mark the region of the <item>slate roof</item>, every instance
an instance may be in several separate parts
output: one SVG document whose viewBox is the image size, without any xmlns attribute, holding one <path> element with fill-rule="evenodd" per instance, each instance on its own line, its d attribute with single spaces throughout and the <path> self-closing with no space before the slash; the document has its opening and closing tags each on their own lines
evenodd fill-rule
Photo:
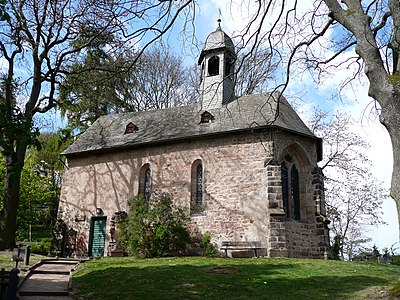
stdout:
<svg viewBox="0 0 400 300">
<path fill-rule="evenodd" d="M 321 141 L 306 126 L 284 97 L 280 97 L 279 104 L 279 114 L 275 120 L 275 114 L 277 110 L 277 95 L 264 94 L 244 96 L 220 108 L 207 110 L 215 117 L 211 123 L 199 123 L 203 112 L 198 104 L 159 110 L 154 110 L 142 112 L 135 112 L 103 116 L 96 121 L 68 148 L 62 154 L 67 156 L 80 155 L 91 152 L 109 151 L 119 149 L 157 144 L 203 137 L 207 138 L 221 134 L 252 130 L 253 129 L 271 127 L 278 128 L 303 135 L 316 140 L 320 146 Z M 125 134 L 126 126 L 131 122 L 137 126 L 138 130 L 129 134 Z"/>
</svg>

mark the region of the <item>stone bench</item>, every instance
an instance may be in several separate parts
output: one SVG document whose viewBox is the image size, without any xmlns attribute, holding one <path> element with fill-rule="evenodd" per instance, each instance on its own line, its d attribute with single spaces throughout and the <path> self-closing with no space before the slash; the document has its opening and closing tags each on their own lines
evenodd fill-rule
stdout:
<svg viewBox="0 0 400 300">
<path fill-rule="evenodd" d="M 258 258 L 257 250 L 261 250 L 261 242 L 257 241 L 223 241 L 221 247 L 221 249 L 225 251 L 225 257 L 227 257 L 227 251 L 230 250 L 250 250 L 250 249 L 254 251 L 254 256 Z"/>
</svg>

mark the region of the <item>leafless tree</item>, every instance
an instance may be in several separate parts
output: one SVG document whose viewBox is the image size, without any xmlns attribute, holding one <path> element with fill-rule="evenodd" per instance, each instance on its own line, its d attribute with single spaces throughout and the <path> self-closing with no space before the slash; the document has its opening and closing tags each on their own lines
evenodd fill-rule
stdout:
<svg viewBox="0 0 400 300">
<path fill-rule="evenodd" d="M 90 49 L 98 43 L 98 39 L 106 33 L 117 36 L 119 41 L 125 44 L 130 43 L 131 47 L 140 46 L 137 57 L 153 42 L 159 39 L 169 30 L 179 17 L 183 21 L 193 18 L 195 2 L 189 0 L 167 1 L 148 0 L 142 1 L 117 1 L 61 0 L 7 0 L 4 5 L 0 5 L 0 60 L 2 61 L 0 99 L 0 149 L 5 158 L 6 169 L 5 192 L 3 199 L 3 208 L 0 213 L 0 249 L 13 248 L 15 241 L 16 217 L 19 200 L 21 174 L 27 147 L 37 143 L 38 130 L 34 126 L 34 116 L 46 112 L 57 106 L 57 87 L 67 73 L 71 72 L 70 66 Z M 111 45 L 106 49 L 109 53 L 117 50 L 120 45 Z M 133 61 L 127 68 L 133 67 L 137 61 Z M 78 39 L 80 43 L 74 43 Z"/>
<path fill-rule="evenodd" d="M 184 66 L 181 58 L 163 45 L 158 44 L 149 48 L 137 59 L 135 50 L 123 48 L 121 52 L 114 56 L 99 57 L 99 50 L 89 54 L 81 63 L 71 66 L 71 70 L 89 69 L 92 64 L 93 69 L 83 74 L 77 73 L 67 75 L 65 80 L 61 83 L 60 90 L 59 104 L 62 114 L 67 117 L 70 126 L 77 128 L 82 132 L 100 116 L 108 114 L 156 109 L 161 109 L 193 103 L 198 99 L 194 87 L 190 84 L 189 69 Z M 125 68 L 126 65 L 131 65 L 136 59 L 136 63 L 130 68 Z M 102 67 L 97 70 L 94 65 Z"/>
<path fill-rule="evenodd" d="M 316 110 L 309 124 L 314 133 L 323 139 L 324 145 L 324 159 L 319 164 L 324 173 L 325 187 L 325 197 L 328 217 L 330 221 L 331 237 L 340 236 L 342 245 L 340 251 L 341 257 L 351 259 L 360 247 L 371 239 L 367 234 L 372 225 L 383 224 L 381 204 L 388 194 L 382 187 L 382 183 L 370 173 L 371 162 L 365 154 L 365 149 L 369 149 L 369 144 L 359 135 L 350 130 L 355 121 L 347 114 L 337 113 L 331 118 L 327 113 L 320 110 Z"/>
<path fill-rule="evenodd" d="M 140 111 L 152 109 L 161 109 L 188 104 L 197 101 L 197 96 L 188 79 L 188 69 L 183 66 L 182 59 L 168 49 L 161 47 L 154 47 L 147 51 L 138 59 L 137 68 L 128 74 L 127 84 L 124 85 L 123 92 L 129 110 L 134 111 Z"/>
</svg>

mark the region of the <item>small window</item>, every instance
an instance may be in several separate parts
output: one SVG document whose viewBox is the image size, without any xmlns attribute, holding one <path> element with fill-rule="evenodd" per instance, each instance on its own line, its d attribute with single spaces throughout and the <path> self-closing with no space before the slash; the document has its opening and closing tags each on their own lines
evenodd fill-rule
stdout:
<svg viewBox="0 0 400 300">
<path fill-rule="evenodd" d="M 139 184 L 139 194 L 143 196 L 146 200 L 150 198 L 151 194 L 151 172 L 150 165 L 148 164 L 144 164 L 146 165 L 143 165 L 140 171 Z"/>
<path fill-rule="evenodd" d="M 219 74 L 219 58 L 218 56 L 214 56 L 210 58 L 208 62 L 208 75 L 210 76 L 214 76 Z"/>
<path fill-rule="evenodd" d="M 200 214 L 204 212 L 205 208 L 203 196 L 204 194 L 204 173 L 203 166 L 201 160 L 197 160 L 192 164 L 191 177 L 191 201 L 190 210 L 191 214 Z"/>
<path fill-rule="evenodd" d="M 126 127 L 125 134 L 128 134 L 133 133 L 139 130 L 137 126 L 133 123 L 131 122 L 127 124 Z"/>
<path fill-rule="evenodd" d="M 296 166 L 291 156 L 286 155 L 284 160 L 281 164 L 281 181 L 282 193 L 283 207 L 287 216 L 285 217 L 296 220 L 300 220 L 300 203 L 299 180 L 299 174 Z"/>
<path fill-rule="evenodd" d="M 214 120 L 214 116 L 210 113 L 206 111 L 201 114 L 201 119 L 200 123 L 210 123 Z"/>
</svg>

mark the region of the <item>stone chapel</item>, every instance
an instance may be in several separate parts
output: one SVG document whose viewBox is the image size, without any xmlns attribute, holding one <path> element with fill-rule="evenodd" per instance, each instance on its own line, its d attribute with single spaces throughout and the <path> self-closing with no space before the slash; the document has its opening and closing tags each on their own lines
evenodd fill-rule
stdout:
<svg viewBox="0 0 400 300">
<path fill-rule="evenodd" d="M 64 175 L 58 214 L 66 226 L 67 237 L 66 241 L 67 255 L 109 256 L 116 252 L 116 242 L 114 234 L 114 216 L 121 212 L 129 212 L 128 199 L 141 193 L 147 195 L 165 192 L 172 194 L 176 204 L 185 208 L 190 216 L 190 229 L 201 234 L 209 232 L 216 248 L 224 254 L 221 248 L 224 243 L 257 242 L 260 255 L 271 257 L 293 257 L 324 258 L 329 252 L 329 240 L 325 208 L 322 172 L 316 164 L 322 159 L 322 141 L 311 132 L 281 94 L 273 93 L 235 97 L 233 81 L 236 55 L 234 45 L 230 37 L 219 27 L 208 35 L 198 61 L 201 70 L 200 99 L 196 104 L 166 109 L 102 116 L 67 149 L 62 153 L 67 159 L 67 167 Z M 227 253 L 235 256 L 235 249 Z"/>
</svg>

